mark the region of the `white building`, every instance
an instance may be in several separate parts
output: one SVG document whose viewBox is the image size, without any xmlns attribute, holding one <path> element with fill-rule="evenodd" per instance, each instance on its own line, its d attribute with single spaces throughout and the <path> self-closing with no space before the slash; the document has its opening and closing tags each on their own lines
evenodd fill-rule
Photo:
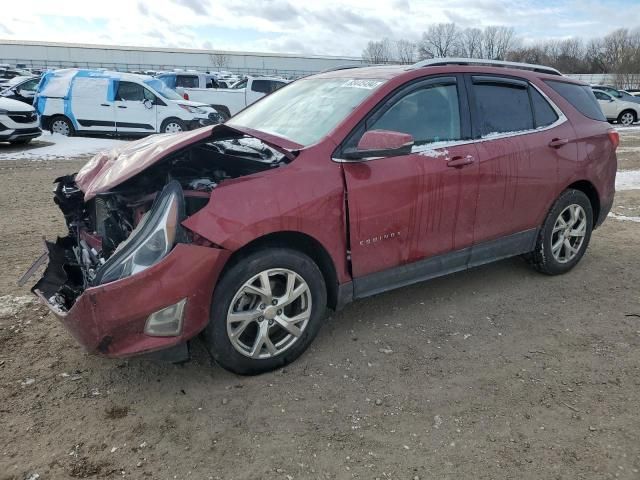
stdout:
<svg viewBox="0 0 640 480">
<path fill-rule="evenodd" d="M 0 40 L 0 63 L 16 64 L 36 68 L 66 68 L 70 67 L 91 68 L 105 68 L 126 71 L 193 69 L 201 71 L 226 70 L 241 74 L 276 74 L 288 76 L 298 76 L 316 72 L 341 65 L 362 64 L 361 58 L 249 52 L 241 52 L 151 47 L 137 47 L 29 41 Z"/>
</svg>

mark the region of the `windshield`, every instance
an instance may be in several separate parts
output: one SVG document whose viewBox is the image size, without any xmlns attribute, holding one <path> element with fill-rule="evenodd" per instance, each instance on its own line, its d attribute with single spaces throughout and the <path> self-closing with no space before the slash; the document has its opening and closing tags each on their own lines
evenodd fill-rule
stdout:
<svg viewBox="0 0 640 480">
<path fill-rule="evenodd" d="M 163 97 L 169 100 L 183 100 L 183 98 L 173 90 L 168 87 L 164 82 L 158 79 L 154 78 L 152 79 L 144 80 L 144 83 L 152 89 L 158 94 Z"/>
<path fill-rule="evenodd" d="M 355 108 L 374 92 L 384 81 L 376 79 L 320 78 L 300 79 L 284 87 L 267 96 L 259 102 L 247 108 L 227 122 L 231 127 L 235 125 L 250 128 L 283 137 L 301 145 L 306 146 L 316 143 L 336 127 Z"/>
</svg>

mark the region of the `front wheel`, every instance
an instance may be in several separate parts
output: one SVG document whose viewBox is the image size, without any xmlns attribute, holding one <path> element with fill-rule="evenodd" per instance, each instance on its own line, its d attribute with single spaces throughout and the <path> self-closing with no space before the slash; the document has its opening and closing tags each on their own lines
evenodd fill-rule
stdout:
<svg viewBox="0 0 640 480">
<path fill-rule="evenodd" d="M 589 198 L 581 191 L 573 189 L 568 189 L 561 194 L 549 212 L 538 235 L 535 249 L 529 256 L 529 260 L 538 271 L 551 275 L 561 274 L 569 271 L 579 262 L 588 247 L 593 227 L 593 210 Z"/>
<path fill-rule="evenodd" d="M 177 118 L 171 118 L 164 121 L 161 126 L 160 133 L 177 133 L 182 132 L 187 130 L 186 124 L 181 120 Z"/>
<path fill-rule="evenodd" d="M 283 248 L 269 248 L 258 251 L 239 261 L 226 271 L 215 288 L 211 310 L 210 322 L 204 332 L 205 340 L 210 353 L 216 362 L 226 369 L 242 375 L 252 375 L 272 370 L 290 363 L 302 354 L 310 344 L 319 330 L 326 311 L 327 297 L 324 279 L 317 265 L 307 256 L 297 251 Z"/>
</svg>

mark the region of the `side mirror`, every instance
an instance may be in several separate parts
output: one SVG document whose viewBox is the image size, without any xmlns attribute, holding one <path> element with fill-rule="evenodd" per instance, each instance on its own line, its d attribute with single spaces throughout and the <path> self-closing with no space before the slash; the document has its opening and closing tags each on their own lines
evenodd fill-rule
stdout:
<svg viewBox="0 0 640 480">
<path fill-rule="evenodd" d="M 152 108 L 154 104 L 151 100 L 147 99 L 144 99 L 142 103 L 147 109 L 151 109 Z"/>
<path fill-rule="evenodd" d="M 615 100 L 615 99 L 611 97 L 608 101 L 610 102 L 614 102 Z"/>
<path fill-rule="evenodd" d="M 359 160 L 371 157 L 389 157 L 410 154 L 414 143 L 413 137 L 409 134 L 394 131 L 384 130 L 372 130 L 366 132 L 361 138 L 356 147 L 344 151 L 343 156 L 349 160 Z"/>
</svg>

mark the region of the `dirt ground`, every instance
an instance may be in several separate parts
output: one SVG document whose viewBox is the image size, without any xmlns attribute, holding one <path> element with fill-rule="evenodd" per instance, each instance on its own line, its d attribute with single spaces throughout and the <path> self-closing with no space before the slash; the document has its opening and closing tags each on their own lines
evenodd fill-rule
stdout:
<svg viewBox="0 0 640 480">
<path fill-rule="evenodd" d="M 257 377 L 237 377 L 212 364 L 200 344 L 195 343 L 193 361 L 180 366 L 139 359 L 116 361 L 86 355 L 44 307 L 31 301 L 28 290 L 16 287 L 15 280 L 41 252 L 41 237 L 63 232 L 62 216 L 51 200 L 52 179 L 78 169 L 86 159 L 70 161 L 0 161 L 0 438 L 0 480 L 88 478 L 226 479 L 561 479 L 640 478 L 640 223 L 611 218 L 594 234 L 589 251 L 578 267 L 562 277 L 547 277 L 534 272 L 521 259 L 513 259 L 359 301 L 329 318 L 309 351 L 287 368 Z M 640 169 L 640 128 L 622 134 L 620 169 Z M 627 216 L 640 215 L 640 189 L 620 192 L 613 212 Z"/>
</svg>

